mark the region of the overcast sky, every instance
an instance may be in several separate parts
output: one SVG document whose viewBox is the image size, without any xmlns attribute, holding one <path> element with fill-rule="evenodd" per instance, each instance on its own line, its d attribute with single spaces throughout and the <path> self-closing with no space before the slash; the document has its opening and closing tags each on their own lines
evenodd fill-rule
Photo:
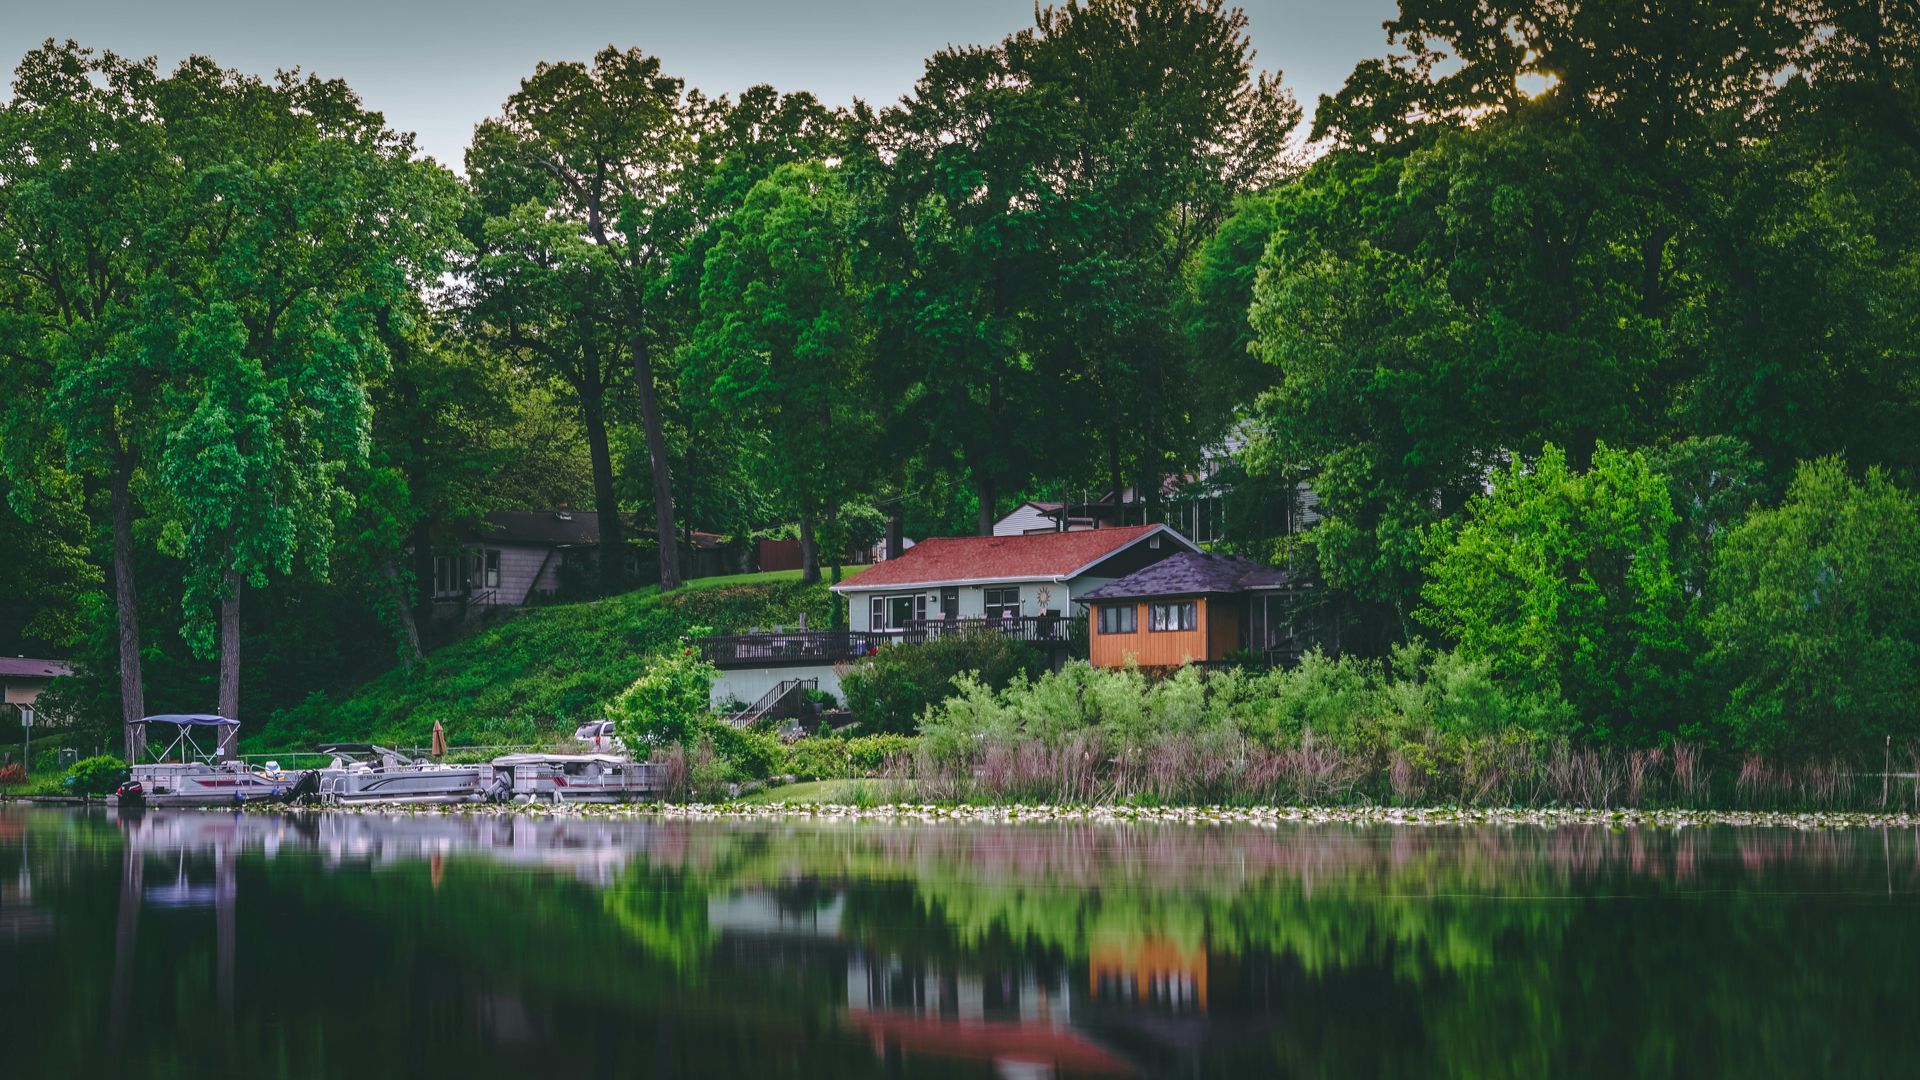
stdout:
<svg viewBox="0 0 1920 1080">
<path fill-rule="evenodd" d="M 540 60 L 585 59 L 603 45 L 637 46 L 662 58 L 666 70 L 711 94 L 732 93 L 762 81 L 784 90 L 810 90 L 830 104 L 845 105 L 856 97 L 886 105 L 910 90 L 928 55 L 949 43 L 989 43 L 1032 23 L 1033 0 L 203 0 L 0 0 L 0 60 L 8 74 L 25 52 L 51 36 L 135 56 L 155 55 L 166 69 L 191 52 L 209 55 L 222 65 L 264 74 L 291 67 L 345 80 L 397 129 L 414 131 L 426 152 L 457 168 L 475 123 L 494 112 Z M 1336 90 L 1357 60 L 1386 51 L 1382 23 L 1394 13 L 1394 0 L 1242 0 L 1260 67 L 1278 70 L 1310 115 L 1318 95 Z"/>
</svg>

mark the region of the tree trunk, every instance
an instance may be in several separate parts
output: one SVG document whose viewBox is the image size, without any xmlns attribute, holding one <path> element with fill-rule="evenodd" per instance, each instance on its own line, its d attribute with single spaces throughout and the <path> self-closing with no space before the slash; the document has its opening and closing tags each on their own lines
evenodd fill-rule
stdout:
<svg viewBox="0 0 1920 1080">
<path fill-rule="evenodd" d="M 133 764 L 143 756 L 142 740 L 145 732 L 136 724 L 145 714 L 140 648 L 141 644 L 131 519 L 132 513 L 130 490 L 131 456 L 123 450 L 116 454 L 111 482 L 110 500 L 116 608 L 118 616 L 120 685 L 126 763 Z"/>
<path fill-rule="evenodd" d="M 803 508 L 800 515 L 799 533 L 802 561 L 803 583 L 810 584 L 817 583 L 820 579 L 819 559 L 813 511 L 809 508 Z"/>
<path fill-rule="evenodd" d="M 390 589 L 403 635 L 401 660 L 405 670 L 411 672 L 423 657 L 419 627 L 415 617 L 413 599 L 409 594 L 395 557 L 383 559 L 382 570 Z"/>
<path fill-rule="evenodd" d="M 888 513 L 884 554 L 887 560 L 899 558 L 904 552 L 904 539 L 903 516 L 897 500 Z"/>
<path fill-rule="evenodd" d="M 421 648 L 424 652 L 424 637 L 432 637 L 434 630 L 435 561 L 433 552 L 431 530 L 427 522 L 422 521 L 414 529 L 412 540 L 413 593 L 408 600 L 411 606 L 413 627 L 416 635 L 423 635 Z"/>
<path fill-rule="evenodd" d="M 598 565 L 601 595 L 614 595 L 622 591 L 624 579 L 624 541 L 614 485 L 608 433 L 604 412 L 604 402 L 597 393 L 591 397 L 583 393 L 582 399 L 594 490 L 595 507 L 600 535 Z M 666 542 L 671 543 L 670 533 Z"/>
<path fill-rule="evenodd" d="M 1111 499 L 1115 509 L 1115 524 L 1125 526 L 1124 485 L 1120 462 L 1117 425 L 1109 425 L 1106 443 L 1107 463 L 1111 488 Z"/>
<path fill-rule="evenodd" d="M 227 576 L 228 590 L 220 609 L 220 652 L 217 712 L 225 718 L 239 720 L 240 657 L 241 647 L 240 622 L 242 579 L 238 571 L 228 571 Z"/>
<path fill-rule="evenodd" d="M 649 349 L 643 337 L 636 331 L 631 340 L 631 347 L 634 377 L 640 398 L 642 421 L 648 452 L 655 509 L 655 533 L 659 540 L 660 589 L 664 592 L 677 589 L 681 583 L 677 546 L 674 542 L 675 517 L 666 444 Z"/>
<path fill-rule="evenodd" d="M 991 535 L 996 520 L 995 507 L 997 495 L 996 487 L 991 477 L 976 473 L 974 487 L 978 500 L 977 534 L 983 536 Z"/>
<path fill-rule="evenodd" d="M 840 535 L 839 524 L 839 509 L 836 504 L 828 513 L 828 533 L 836 539 L 836 543 L 828 553 L 832 583 L 836 585 L 842 581 L 842 566 L 844 555 L 843 549 L 845 545 L 837 542 Z"/>
</svg>

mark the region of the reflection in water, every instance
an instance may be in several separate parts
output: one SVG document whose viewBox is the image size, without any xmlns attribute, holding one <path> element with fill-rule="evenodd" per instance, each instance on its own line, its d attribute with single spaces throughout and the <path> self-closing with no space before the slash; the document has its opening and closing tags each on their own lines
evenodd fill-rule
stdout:
<svg viewBox="0 0 1920 1080">
<path fill-rule="evenodd" d="M 269 815 L 157 810 L 135 818 L 6 807 L 0 814 L 0 984 L 11 1076 L 109 1068 L 156 1076 L 237 1072 L 274 1076 L 560 1075 L 1217 1075 L 1250 1074 L 1659 1075 L 1906 1072 L 1916 1046 L 1905 1012 L 1920 874 L 1920 832 L 1870 831 L 1316 827 L 1250 828 L 737 824 L 482 815 Z"/>
</svg>

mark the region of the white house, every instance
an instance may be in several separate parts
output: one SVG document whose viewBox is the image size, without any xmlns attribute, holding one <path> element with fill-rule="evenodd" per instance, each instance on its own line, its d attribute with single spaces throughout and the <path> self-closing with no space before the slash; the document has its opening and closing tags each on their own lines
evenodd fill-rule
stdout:
<svg viewBox="0 0 1920 1080">
<path fill-rule="evenodd" d="M 977 620 L 1006 623 L 1016 619 L 1060 619 L 1073 616 L 1076 597 L 1178 551 L 1198 551 L 1197 547 L 1166 525 L 1149 525 L 1081 531 L 927 539 L 897 559 L 871 566 L 831 589 L 849 601 L 849 627 L 856 632 L 898 632 L 932 621 Z"/>
<path fill-rule="evenodd" d="M 705 656 L 722 672 L 713 692 L 715 702 L 754 703 L 780 697 L 784 688 L 807 682 L 837 696 L 844 666 L 891 643 L 914 644 L 953 633 L 982 629 L 1016 638 L 1064 655 L 1082 595 L 1178 552 L 1196 552 L 1198 547 L 1170 527 L 1155 524 L 1082 531 L 926 539 L 894 559 L 871 565 L 831 589 L 848 602 L 847 630 L 789 628 L 708 638 L 702 643 Z"/>
</svg>

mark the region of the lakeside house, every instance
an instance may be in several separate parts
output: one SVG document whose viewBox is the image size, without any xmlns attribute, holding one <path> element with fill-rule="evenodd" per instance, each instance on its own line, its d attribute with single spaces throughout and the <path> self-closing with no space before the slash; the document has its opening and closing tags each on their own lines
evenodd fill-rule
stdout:
<svg viewBox="0 0 1920 1080">
<path fill-rule="evenodd" d="M 831 589 L 848 602 L 846 630 L 793 627 L 711 637 L 702 642 L 703 655 L 722 672 L 713 689 L 715 703 L 759 704 L 805 685 L 839 695 L 841 667 L 888 644 L 922 642 L 951 634 L 986 630 L 1027 642 L 1063 660 L 1086 595 L 1175 554 L 1198 552 L 1197 546 L 1172 528 L 1156 524 L 1070 532 L 1051 531 L 1025 535 L 928 538 L 894 558 L 868 566 Z"/>
<path fill-rule="evenodd" d="M 1268 662 L 1297 655 L 1292 613 L 1297 609 L 1297 581 L 1292 574 L 1248 558 L 1183 551 L 1081 595 L 1093 612 L 1089 626 L 1089 661 L 1096 667 L 1137 666 L 1161 671 L 1196 662 L 1222 662 L 1237 655 L 1255 655 Z"/>
<path fill-rule="evenodd" d="M 594 511 L 556 510 L 503 510 L 488 512 L 433 557 L 433 596 L 437 605 L 521 606 L 558 596 L 573 588 L 590 588 L 601 553 L 600 523 Z M 679 538 L 683 571 L 689 579 L 746 569 L 729 564 L 729 552 L 721 535 L 696 531 Z M 625 562 L 628 581 L 644 582 L 654 566 L 651 555 L 644 556 L 636 542 L 652 542 L 654 530 L 638 526 L 632 514 L 621 514 L 626 539 L 620 556 Z"/>
<path fill-rule="evenodd" d="M 18 657 L 0 657 L 0 712 L 11 714 L 16 720 L 20 710 L 32 708 L 52 680 L 73 674 L 71 667 L 66 661 Z"/>
</svg>

